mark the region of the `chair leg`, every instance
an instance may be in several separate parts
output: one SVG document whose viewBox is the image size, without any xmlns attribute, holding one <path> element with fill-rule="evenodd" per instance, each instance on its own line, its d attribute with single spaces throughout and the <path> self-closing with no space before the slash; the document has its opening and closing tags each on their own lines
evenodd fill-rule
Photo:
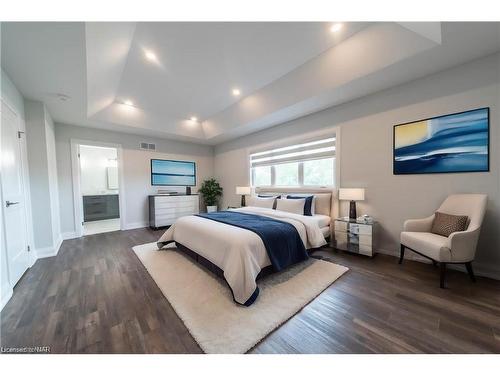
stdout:
<svg viewBox="0 0 500 375">
<path fill-rule="evenodd" d="M 402 264 L 405 252 L 405 247 L 402 243 L 400 246 L 400 255 L 399 264 Z"/>
<path fill-rule="evenodd" d="M 472 282 L 476 282 L 476 280 L 473 271 L 472 266 L 472 262 L 468 262 L 466 263 L 465 264 L 466 268 Z"/>
<path fill-rule="evenodd" d="M 446 263 L 440 263 L 440 288 L 445 288 L 445 284 L 446 270 Z"/>
<path fill-rule="evenodd" d="M 432 260 L 432 263 L 435 268 L 437 266 L 437 262 L 434 260 Z"/>
</svg>

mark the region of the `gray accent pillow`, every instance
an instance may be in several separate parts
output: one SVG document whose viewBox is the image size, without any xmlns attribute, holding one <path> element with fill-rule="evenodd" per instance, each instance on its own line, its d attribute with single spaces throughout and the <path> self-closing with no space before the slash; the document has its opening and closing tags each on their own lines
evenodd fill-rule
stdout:
<svg viewBox="0 0 500 375">
<path fill-rule="evenodd" d="M 451 233 L 466 230 L 467 226 L 468 216 L 464 216 L 452 215 L 439 212 L 436 212 L 435 215 L 431 230 L 432 233 L 446 237 L 448 237 Z"/>
</svg>

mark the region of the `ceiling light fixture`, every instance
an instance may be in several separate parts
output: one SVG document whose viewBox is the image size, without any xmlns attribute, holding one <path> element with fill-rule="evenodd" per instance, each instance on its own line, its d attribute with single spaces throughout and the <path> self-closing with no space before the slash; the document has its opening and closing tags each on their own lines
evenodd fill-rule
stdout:
<svg viewBox="0 0 500 375">
<path fill-rule="evenodd" d="M 122 103 L 125 105 L 129 106 L 133 106 L 135 104 L 130 100 L 126 100 Z"/>
<path fill-rule="evenodd" d="M 241 94 L 240 90 L 235 88 L 235 89 L 232 90 L 233 97 L 234 96 L 239 96 Z"/>
<path fill-rule="evenodd" d="M 342 23 L 337 23 L 333 24 L 330 28 L 330 31 L 334 33 L 339 31 L 341 30 L 343 26 Z"/>
<path fill-rule="evenodd" d="M 198 121 L 198 118 L 194 116 L 193 115 L 190 119 L 191 121 L 196 122 Z"/>
<path fill-rule="evenodd" d="M 156 62 L 157 60 L 157 58 L 155 54 L 151 51 L 145 51 L 145 56 L 148 60 Z"/>
</svg>

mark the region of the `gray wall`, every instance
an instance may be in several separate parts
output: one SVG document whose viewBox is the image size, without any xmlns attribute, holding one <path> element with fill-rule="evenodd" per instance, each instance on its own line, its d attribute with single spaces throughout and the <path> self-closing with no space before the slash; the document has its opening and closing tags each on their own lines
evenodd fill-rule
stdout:
<svg viewBox="0 0 500 375">
<path fill-rule="evenodd" d="M 124 185 L 125 193 L 125 222 L 126 228 L 134 228 L 148 225 L 148 195 L 156 193 L 159 187 L 152 187 L 150 183 L 150 158 L 191 160 L 197 163 L 197 185 L 192 192 L 196 192 L 198 187 L 204 179 L 213 176 L 214 169 L 213 162 L 213 147 L 171 140 L 164 140 L 92 128 L 61 124 L 56 124 L 56 150 L 58 166 L 60 207 L 62 233 L 69 237 L 75 230 L 73 207 L 73 189 L 71 163 L 71 139 L 95 141 L 110 143 L 121 144 L 123 151 Z M 156 143 L 157 152 L 144 151 L 139 149 L 139 142 Z"/>
<path fill-rule="evenodd" d="M 58 188 L 57 160 L 55 140 L 55 126 L 51 117 L 46 107 L 44 105 L 45 125 L 45 129 L 46 151 L 48 167 L 47 173 L 48 173 L 50 204 L 51 209 L 52 231 L 54 246 L 58 246 L 58 242 L 62 242 L 60 222 L 59 197 Z"/>
<path fill-rule="evenodd" d="M 37 101 L 25 100 L 26 132 L 26 137 L 28 149 L 28 164 L 30 175 L 30 191 L 32 206 L 34 243 L 37 252 L 52 253 L 59 246 L 61 239 L 58 210 L 56 158 L 54 152 L 54 127 L 43 103 Z"/>
<path fill-rule="evenodd" d="M 500 277 L 500 168 L 499 160 L 500 130 L 499 106 L 500 100 L 500 54 L 482 59 L 430 76 L 295 120 L 270 129 L 218 145 L 215 149 L 215 174 L 220 180 L 225 191 L 223 206 L 238 204 L 239 198 L 234 193 L 235 185 L 248 185 L 247 148 L 320 129 L 339 126 L 341 130 L 340 145 L 340 187 L 366 187 L 366 201 L 358 204 L 360 214 L 367 213 L 374 216 L 380 223 L 380 249 L 386 253 L 397 254 L 399 246 L 399 234 L 405 219 L 423 217 L 433 213 L 446 196 L 453 193 L 488 193 L 488 206 L 477 255 L 477 265 L 482 273 Z M 392 137 L 393 125 L 429 117 L 471 109 L 490 106 L 490 157 L 491 171 L 487 173 L 468 173 L 396 176 L 392 174 Z M 341 204 L 341 214 L 346 213 L 347 207 Z"/>
</svg>

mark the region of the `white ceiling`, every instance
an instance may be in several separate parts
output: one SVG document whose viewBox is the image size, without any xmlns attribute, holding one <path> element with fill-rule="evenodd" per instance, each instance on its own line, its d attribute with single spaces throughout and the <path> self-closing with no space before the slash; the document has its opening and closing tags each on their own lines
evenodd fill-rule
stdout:
<svg viewBox="0 0 500 375">
<path fill-rule="evenodd" d="M 296 118 L 300 116 L 493 53 L 500 50 L 500 27 L 498 23 L 346 23 L 338 33 L 331 33 L 329 23 L 164 23 L 2 23 L 2 67 L 26 98 L 44 101 L 56 122 L 81 125 L 202 143 L 215 144 Z M 145 51 L 153 51 L 158 59 L 154 63 L 145 58 Z M 240 88 L 242 95 L 236 98 L 230 93 L 233 88 Z M 69 95 L 69 100 L 61 101 L 56 94 Z M 120 104 L 126 100 L 134 101 L 133 107 Z M 189 121 L 190 116 L 197 116 L 199 122 Z"/>
</svg>

